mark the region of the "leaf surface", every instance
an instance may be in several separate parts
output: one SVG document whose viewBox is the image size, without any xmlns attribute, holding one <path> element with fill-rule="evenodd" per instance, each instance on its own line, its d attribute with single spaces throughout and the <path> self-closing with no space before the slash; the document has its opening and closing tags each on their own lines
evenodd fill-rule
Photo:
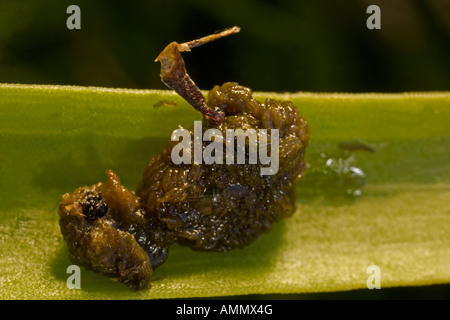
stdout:
<svg viewBox="0 0 450 320">
<path fill-rule="evenodd" d="M 106 180 L 105 169 L 112 169 L 120 176 L 124 185 L 134 190 L 150 157 L 159 152 L 178 124 L 188 128 L 202 116 L 171 91 L 133 90 L 83 87 L 0 84 L 0 299 L 139 299 L 225 296 L 251 294 L 325 292 L 367 288 L 369 265 L 378 265 L 381 273 L 381 288 L 405 286 L 450 283 L 450 92 L 390 94 L 326 94 L 298 93 L 291 94 L 255 93 L 256 98 L 261 101 L 268 97 L 293 101 L 310 124 L 312 137 L 307 150 L 309 169 L 306 177 L 297 184 L 297 211 L 294 216 L 276 224 L 273 230 L 246 248 L 224 253 L 201 253 L 176 245 L 172 246 L 168 261 L 153 273 L 164 278 L 154 281 L 151 290 L 133 292 L 123 285 L 86 270 L 81 270 L 81 290 L 67 288 L 68 251 L 59 230 L 57 208 L 62 195 L 78 187 Z"/>
</svg>

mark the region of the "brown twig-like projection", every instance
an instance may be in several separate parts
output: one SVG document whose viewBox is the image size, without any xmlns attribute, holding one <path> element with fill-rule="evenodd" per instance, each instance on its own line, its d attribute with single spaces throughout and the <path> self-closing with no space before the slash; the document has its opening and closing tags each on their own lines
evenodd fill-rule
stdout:
<svg viewBox="0 0 450 320">
<path fill-rule="evenodd" d="M 240 31 L 239 27 L 233 27 L 224 31 L 191 41 L 183 43 L 172 42 L 163 50 L 155 60 L 161 62 L 161 79 L 166 85 L 174 90 L 190 104 L 196 109 L 206 116 L 219 123 L 225 122 L 225 117 L 223 113 L 207 106 L 206 101 L 200 90 L 189 76 L 186 70 L 184 61 L 181 55 L 181 52 L 190 51 L 190 49 L 204 44 L 209 42 Z"/>
</svg>

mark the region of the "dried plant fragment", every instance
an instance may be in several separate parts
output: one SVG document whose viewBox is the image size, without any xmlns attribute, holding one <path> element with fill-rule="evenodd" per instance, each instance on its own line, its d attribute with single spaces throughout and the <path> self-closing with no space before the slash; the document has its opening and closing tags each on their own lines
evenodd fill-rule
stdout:
<svg viewBox="0 0 450 320">
<path fill-rule="evenodd" d="M 250 164 L 249 160 L 242 164 L 211 163 L 173 163 L 171 156 L 175 143 L 170 139 L 159 154 L 153 156 L 148 163 L 135 193 L 122 185 L 118 176 L 111 170 L 106 171 L 109 180 L 87 187 L 82 187 L 69 194 L 65 194 L 59 208 L 61 231 L 68 245 L 70 258 L 73 263 L 118 280 L 133 289 L 142 289 L 150 287 L 152 271 L 167 260 L 170 245 L 176 242 L 190 247 L 194 250 L 226 252 L 235 248 L 241 248 L 256 240 L 263 233 L 269 231 L 274 223 L 293 214 L 295 209 L 294 183 L 304 176 L 306 171 L 305 152 L 310 137 L 309 126 L 301 116 L 297 107 L 290 102 L 267 99 L 262 103 L 254 100 L 252 90 L 233 82 L 214 87 L 208 94 L 208 103 L 187 74 L 180 53 L 202 44 L 239 31 L 237 27 L 220 33 L 182 44 L 173 43 L 166 47 L 158 58 L 162 65 L 161 74 L 162 80 L 176 91 L 204 115 L 202 126 L 203 133 L 210 129 L 223 134 L 232 129 L 264 131 L 275 130 L 279 139 L 279 166 L 276 173 L 269 175 L 261 175 L 262 163 Z M 202 141 L 199 147 L 203 150 L 208 147 L 208 141 Z M 274 142 L 271 132 L 266 141 Z M 226 142 L 222 141 L 221 149 L 227 149 Z M 245 152 L 246 161 L 250 157 L 248 148 Z M 188 134 L 192 137 L 194 133 L 191 129 Z"/>
<path fill-rule="evenodd" d="M 220 123 L 224 121 L 224 116 L 221 112 L 211 109 L 207 104 L 200 90 L 189 76 L 186 70 L 184 61 L 181 55 L 181 52 L 190 51 L 192 48 L 197 47 L 209 42 L 240 31 L 239 27 L 234 27 L 224 31 L 195 40 L 180 44 L 176 42 L 170 43 L 160 54 L 155 61 L 159 61 L 161 64 L 161 76 L 162 82 L 175 91 L 195 108 L 203 114 Z"/>
</svg>

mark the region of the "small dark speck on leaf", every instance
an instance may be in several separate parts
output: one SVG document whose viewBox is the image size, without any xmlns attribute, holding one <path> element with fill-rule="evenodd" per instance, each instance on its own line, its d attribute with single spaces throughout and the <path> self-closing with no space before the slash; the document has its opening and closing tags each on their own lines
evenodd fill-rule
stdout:
<svg viewBox="0 0 450 320">
<path fill-rule="evenodd" d="M 162 100 L 158 102 L 153 105 L 155 109 L 157 109 L 162 106 L 165 106 L 174 107 L 178 104 L 175 102 L 166 100 Z"/>
<path fill-rule="evenodd" d="M 340 142 L 338 146 L 339 146 L 340 149 L 350 151 L 365 151 L 373 153 L 377 152 L 376 151 L 374 148 L 365 143 L 356 141 L 352 141 L 354 142 Z"/>
</svg>

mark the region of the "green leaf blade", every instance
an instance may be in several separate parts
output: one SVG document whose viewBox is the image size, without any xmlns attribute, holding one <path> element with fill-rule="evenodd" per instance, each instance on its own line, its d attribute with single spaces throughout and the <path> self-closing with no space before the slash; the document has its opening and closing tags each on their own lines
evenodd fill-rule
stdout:
<svg viewBox="0 0 450 320">
<path fill-rule="evenodd" d="M 0 177 L 1 200 L 0 205 L 0 297 L 4 299 L 97 299 L 207 297 L 250 294 L 326 292 L 366 288 L 368 266 L 374 264 L 381 268 L 381 287 L 450 283 L 450 131 L 450 93 L 370 94 L 293 94 L 255 93 L 260 102 L 269 97 L 293 101 L 310 124 L 312 137 L 306 153 L 311 167 L 305 178 L 297 184 L 298 208 L 294 216 L 277 224 L 271 232 L 262 236 L 247 248 L 226 253 L 201 253 L 176 245 L 172 247 L 168 261 L 155 271 L 155 276 L 164 275 L 164 279 L 155 281 L 151 290 L 135 292 L 98 274 L 82 269 L 82 290 L 69 290 L 66 285 L 66 268 L 70 263 L 66 247 L 59 230 L 57 208 L 62 194 L 106 179 L 105 169 L 114 169 L 128 188 L 135 189 L 145 165 L 152 155 L 158 153 L 178 124 L 188 128 L 201 116 L 171 91 L 134 90 L 59 86 L 0 85 Z M 343 141 L 361 141 L 375 148 L 375 153 L 361 151 L 350 153 L 358 167 L 364 171 L 367 182 L 360 198 L 344 197 L 337 188 L 339 181 L 322 173 L 324 158 L 348 155 L 337 147 Z M 154 104 L 164 100 L 176 102 L 176 106 L 161 106 L 155 109 Z"/>
</svg>

